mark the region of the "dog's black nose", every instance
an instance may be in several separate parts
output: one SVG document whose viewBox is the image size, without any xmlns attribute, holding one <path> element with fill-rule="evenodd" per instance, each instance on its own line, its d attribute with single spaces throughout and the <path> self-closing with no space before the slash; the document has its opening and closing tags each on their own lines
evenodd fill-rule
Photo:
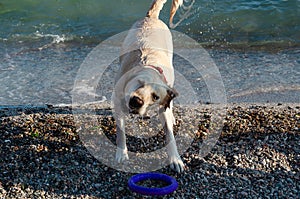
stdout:
<svg viewBox="0 0 300 199">
<path fill-rule="evenodd" d="M 134 97 L 131 97 L 129 103 L 129 107 L 134 109 L 142 107 L 144 103 L 143 100 L 136 96 L 132 96 Z"/>
</svg>

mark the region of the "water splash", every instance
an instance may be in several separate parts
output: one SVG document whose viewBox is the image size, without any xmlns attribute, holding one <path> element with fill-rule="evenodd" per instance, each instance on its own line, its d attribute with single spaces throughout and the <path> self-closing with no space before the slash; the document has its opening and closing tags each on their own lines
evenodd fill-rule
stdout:
<svg viewBox="0 0 300 199">
<path fill-rule="evenodd" d="M 45 34 L 41 33 L 38 31 L 36 31 L 34 35 L 35 37 L 40 38 L 49 38 L 53 40 L 48 44 L 42 45 L 44 46 L 37 48 L 40 50 L 42 50 L 49 47 L 50 46 L 55 44 L 64 43 L 64 42 L 73 40 L 73 37 L 71 36 L 67 36 L 63 34 L 62 35 L 52 34 Z"/>
</svg>

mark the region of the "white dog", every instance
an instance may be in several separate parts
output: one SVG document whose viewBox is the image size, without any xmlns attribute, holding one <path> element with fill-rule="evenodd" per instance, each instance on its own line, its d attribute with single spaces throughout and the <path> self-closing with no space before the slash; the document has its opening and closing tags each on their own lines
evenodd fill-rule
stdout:
<svg viewBox="0 0 300 199">
<path fill-rule="evenodd" d="M 164 131 L 166 134 L 168 146 L 167 150 L 171 168 L 179 172 L 184 171 L 184 165 L 178 153 L 173 131 L 173 127 L 175 120 L 172 110 L 172 99 L 177 96 L 177 92 L 173 89 L 174 79 L 174 71 L 172 63 L 173 55 L 172 35 L 167 25 L 159 19 L 159 14 L 167 0 L 154 0 L 145 18 L 136 22 L 130 30 L 123 43 L 120 59 L 121 68 L 116 78 L 116 86 L 113 99 L 116 112 L 126 112 L 136 113 L 142 115 L 146 113 L 148 107 L 154 105 L 159 105 L 159 117 L 164 127 Z M 129 158 L 126 145 L 125 128 L 125 117 L 117 113 L 116 119 L 117 125 L 117 146 L 116 159 L 119 163 Z M 179 6 L 183 4 L 183 0 L 173 0 L 170 16 L 170 24 L 172 24 L 173 17 Z"/>
</svg>

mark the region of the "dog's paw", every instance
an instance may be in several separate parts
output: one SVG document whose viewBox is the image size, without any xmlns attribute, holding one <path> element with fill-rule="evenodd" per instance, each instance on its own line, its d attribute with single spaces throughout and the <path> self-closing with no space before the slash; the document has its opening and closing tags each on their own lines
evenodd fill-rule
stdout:
<svg viewBox="0 0 300 199">
<path fill-rule="evenodd" d="M 179 173 L 183 172 L 185 168 L 185 166 L 179 155 L 178 156 L 176 155 L 172 156 L 170 156 L 169 159 L 170 163 L 170 167 L 173 171 L 174 170 Z"/>
<path fill-rule="evenodd" d="M 127 148 L 124 149 L 118 148 L 117 147 L 116 158 L 117 163 L 120 163 L 124 161 L 129 159 L 128 155 Z"/>
</svg>

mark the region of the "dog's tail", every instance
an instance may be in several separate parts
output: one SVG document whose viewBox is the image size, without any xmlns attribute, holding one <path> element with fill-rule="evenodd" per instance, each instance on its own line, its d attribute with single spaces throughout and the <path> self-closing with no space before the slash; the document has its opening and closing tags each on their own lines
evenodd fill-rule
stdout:
<svg viewBox="0 0 300 199">
<path fill-rule="evenodd" d="M 168 0 L 154 0 L 152 4 L 152 5 L 147 13 L 147 17 L 154 18 L 158 19 L 159 17 L 160 11 L 162 10 L 163 6 L 166 2 Z M 173 23 L 173 18 L 178 8 L 183 4 L 183 0 L 172 0 L 172 5 L 170 13 L 170 16 L 169 23 L 171 27 Z"/>
</svg>

